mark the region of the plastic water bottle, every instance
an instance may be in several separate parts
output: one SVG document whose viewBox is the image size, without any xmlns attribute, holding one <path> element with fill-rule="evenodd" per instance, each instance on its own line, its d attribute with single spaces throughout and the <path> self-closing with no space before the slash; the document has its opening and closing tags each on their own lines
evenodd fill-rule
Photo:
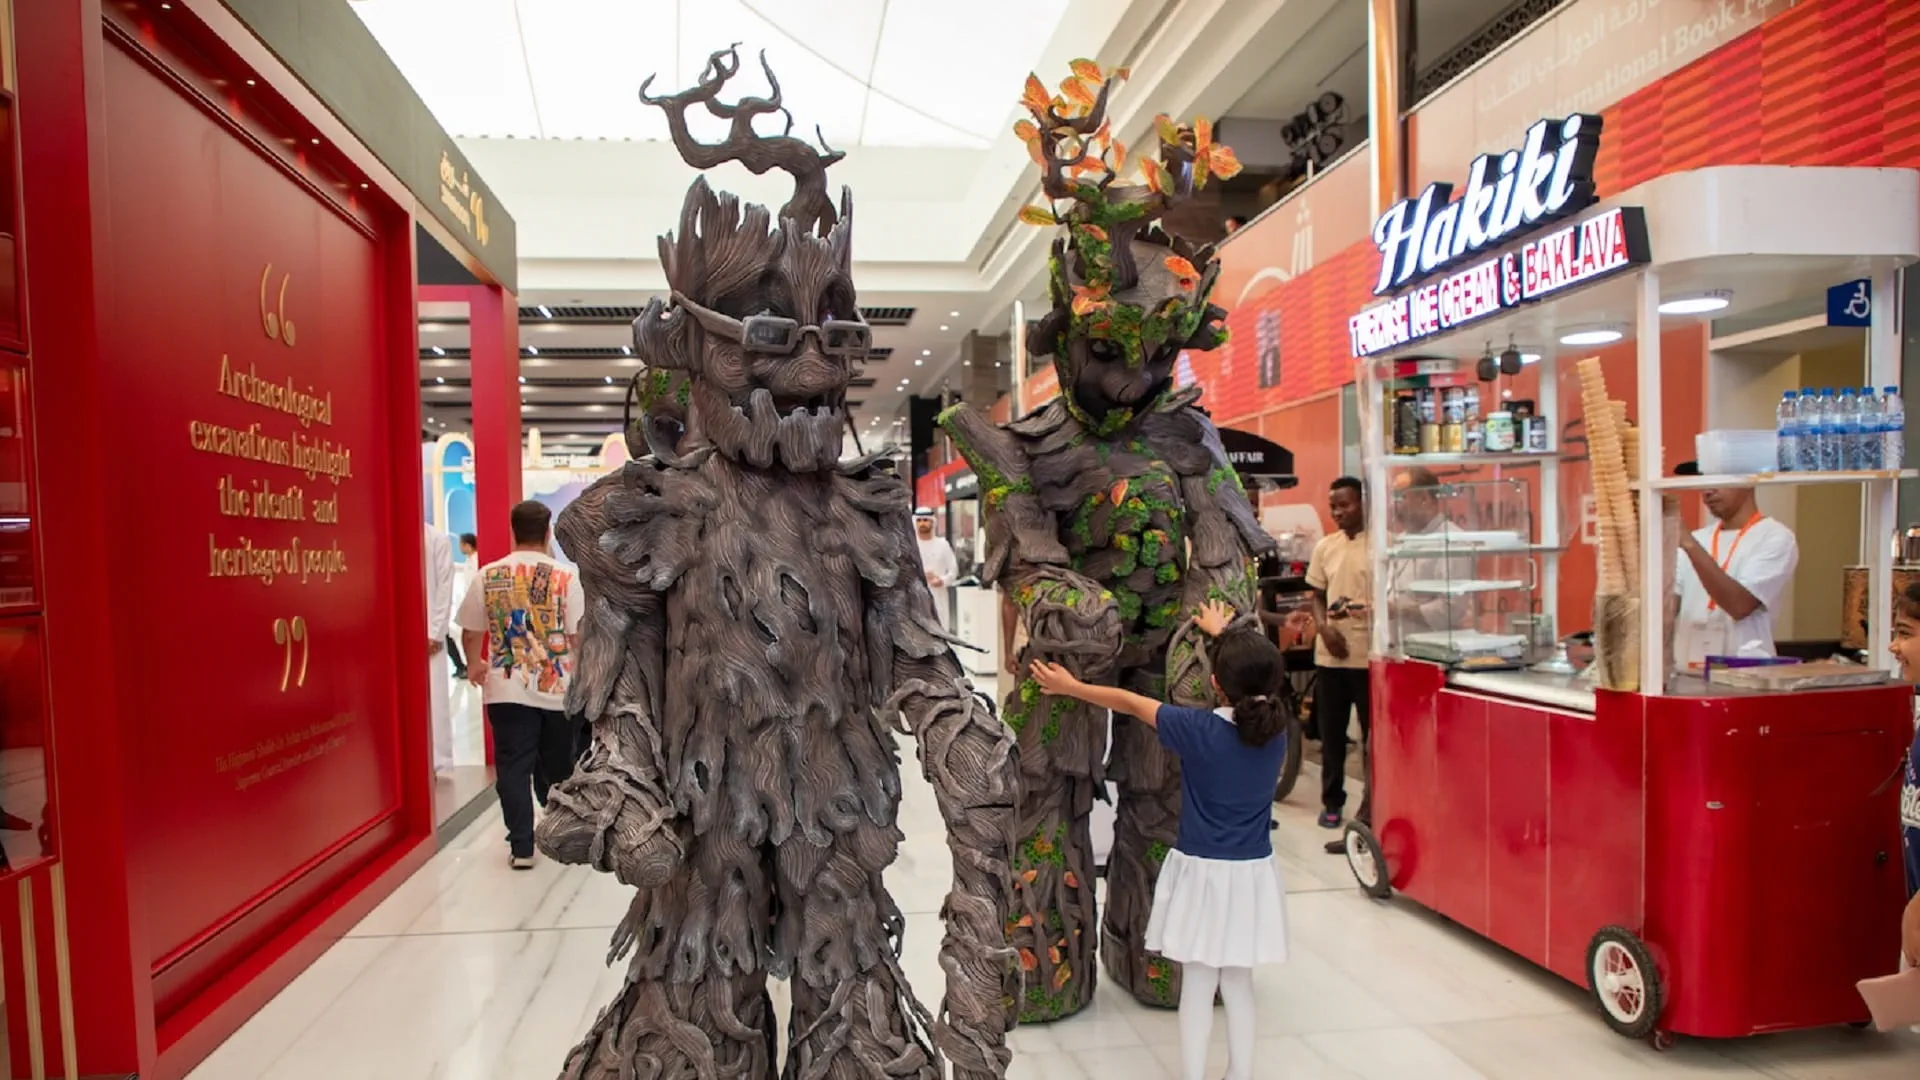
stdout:
<svg viewBox="0 0 1920 1080">
<path fill-rule="evenodd" d="M 1870 387 L 1862 387 L 1858 394 L 1860 435 L 1857 444 L 1857 450 L 1850 468 L 1866 471 L 1880 470 L 1884 447 L 1884 400 Z"/>
<path fill-rule="evenodd" d="M 1838 424 L 1838 404 L 1832 388 L 1822 388 L 1815 403 L 1810 432 L 1815 449 L 1813 471 L 1834 471 L 1838 469 L 1841 457 Z"/>
<path fill-rule="evenodd" d="M 1836 413 L 1829 429 L 1837 434 L 1838 452 L 1837 461 L 1833 468 L 1839 470 L 1851 470 L 1857 468 L 1858 449 L 1861 438 L 1861 418 L 1856 388 L 1844 387 L 1839 390 Z"/>
<path fill-rule="evenodd" d="M 1776 471 L 1781 472 L 1795 471 L 1799 466 L 1800 421 L 1798 414 L 1798 392 L 1790 390 L 1784 392 L 1776 411 L 1777 456 Z"/>
<path fill-rule="evenodd" d="M 1880 430 L 1882 447 L 1880 467 L 1886 469 L 1904 469 L 1904 407 L 1897 386 L 1883 387 L 1881 402 Z"/>
</svg>

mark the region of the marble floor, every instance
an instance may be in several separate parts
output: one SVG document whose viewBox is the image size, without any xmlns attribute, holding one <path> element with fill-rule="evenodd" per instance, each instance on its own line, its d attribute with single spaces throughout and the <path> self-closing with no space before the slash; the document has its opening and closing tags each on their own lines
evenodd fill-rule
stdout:
<svg viewBox="0 0 1920 1080">
<path fill-rule="evenodd" d="M 1381 1078 L 1525 1080 L 1648 1077 L 1770 1077 L 1776 1080 L 1911 1080 L 1920 1074 L 1920 1035 L 1885 1036 L 1848 1030 L 1818 1031 L 1722 1043 L 1686 1041 L 1664 1055 L 1609 1033 L 1576 989 L 1407 904 L 1369 902 L 1355 888 L 1342 860 L 1326 855 L 1305 794 L 1318 786 L 1304 776 L 1300 793 L 1280 808 L 1276 843 L 1287 880 L 1294 960 L 1256 975 L 1261 1021 L 1256 1075 L 1263 1078 Z M 541 863 L 533 873 L 510 872 L 497 814 L 482 817 L 190 1075 L 190 1080 L 532 1080 L 555 1075 L 563 1055 L 618 987 L 622 972 L 604 965 L 607 938 L 627 904 L 626 892 L 607 876 Z M 1015 1031 L 1015 1080 L 1128 1080 L 1177 1076 L 1178 1036 L 1174 1014 L 1142 1008 L 1103 989 L 1091 1010 L 1059 1025 Z M 938 999 L 938 909 L 949 871 L 931 793 L 911 774 L 902 824 L 910 838 L 888 880 L 910 920 L 905 969 L 925 1000 Z M 1216 1044 L 1211 1076 L 1224 1070 L 1224 1050 Z"/>
</svg>

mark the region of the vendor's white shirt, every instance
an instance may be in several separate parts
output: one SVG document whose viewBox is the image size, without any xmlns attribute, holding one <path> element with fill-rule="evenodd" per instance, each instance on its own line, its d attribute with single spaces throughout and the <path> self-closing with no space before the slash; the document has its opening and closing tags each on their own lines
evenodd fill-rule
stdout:
<svg viewBox="0 0 1920 1080">
<path fill-rule="evenodd" d="M 948 541 L 937 535 L 928 539 L 916 539 L 924 571 L 933 575 L 942 587 L 952 587 L 958 576 L 957 557 Z"/>
<path fill-rule="evenodd" d="M 1727 573 L 1752 594 L 1761 605 L 1745 619 L 1733 620 L 1723 611 L 1710 606 L 1710 597 L 1686 553 L 1677 553 L 1676 585 L 1679 607 L 1675 628 L 1675 662 L 1698 667 L 1708 655 L 1776 656 L 1773 619 L 1775 609 L 1797 566 L 1798 550 L 1793 531 L 1773 518 L 1764 517 L 1754 520 L 1736 546 L 1737 528 L 1722 528 L 1719 522 L 1695 531 L 1694 538 L 1711 554 L 1715 549 L 1715 535 L 1718 531 L 1718 561 L 1724 564 Z"/>
</svg>

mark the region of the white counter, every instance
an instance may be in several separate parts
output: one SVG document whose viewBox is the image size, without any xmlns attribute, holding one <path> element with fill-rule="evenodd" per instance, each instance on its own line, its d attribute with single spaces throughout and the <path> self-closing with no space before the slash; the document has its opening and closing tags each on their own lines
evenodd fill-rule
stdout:
<svg viewBox="0 0 1920 1080">
<path fill-rule="evenodd" d="M 1524 670 L 1475 672 L 1456 671 L 1448 673 L 1447 684 L 1456 688 L 1590 714 L 1596 711 L 1595 692 L 1583 677 L 1540 673 Z"/>
</svg>

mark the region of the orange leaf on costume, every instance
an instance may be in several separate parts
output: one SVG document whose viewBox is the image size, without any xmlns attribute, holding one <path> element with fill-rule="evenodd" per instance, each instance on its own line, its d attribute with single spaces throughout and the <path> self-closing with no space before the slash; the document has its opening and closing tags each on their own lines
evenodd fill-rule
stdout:
<svg viewBox="0 0 1920 1080">
<path fill-rule="evenodd" d="M 1109 286 L 1105 284 L 1095 285 L 1079 286 L 1074 289 L 1074 298 L 1072 304 L 1072 313 L 1077 316 L 1084 316 L 1107 306 L 1109 295 Z"/>
<path fill-rule="evenodd" d="M 1166 194 L 1165 176 L 1158 161 L 1151 158 L 1142 158 L 1140 164 L 1143 176 L 1149 189 L 1158 194 Z"/>
<path fill-rule="evenodd" d="M 1024 915 L 1017 921 L 1016 926 L 1023 928 L 1032 926 L 1034 922 L 1033 915 Z"/>
<path fill-rule="evenodd" d="M 1037 138 L 1027 143 L 1030 158 L 1037 164 L 1044 168 L 1047 164 L 1046 156 L 1040 139 Z"/>
<path fill-rule="evenodd" d="M 1076 874 L 1070 870 L 1065 872 L 1063 879 L 1064 883 L 1067 887 L 1077 889 L 1080 885 Z"/>
<path fill-rule="evenodd" d="M 1209 163 L 1212 173 L 1224 180 L 1232 178 L 1240 173 L 1243 167 L 1230 147 L 1223 144 L 1214 146 L 1209 155 Z"/>
<path fill-rule="evenodd" d="M 1093 137 L 1094 142 L 1100 149 L 1104 151 L 1110 148 L 1112 141 L 1110 121 L 1104 121 Z"/>
<path fill-rule="evenodd" d="M 1175 255 L 1167 257 L 1164 261 L 1165 266 L 1177 277 L 1187 281 L 1196 280 L 1199 275 L 1197 270 L 1190 261 L 1183 257 Z"/>
<path fill-rule="evenodd" d="M 1030 74 L 1026 81 L 1021 102 L 1027 109 L 1037 114 L 1045 114 L 1052 99 L 1044 83 L 1034 74 Z"/>
<path fill-rule="evenodd" d="M 1049 207 L 1028 205 L 1021 208 L 1018 215 L 1019 220 L 1026 224 L 1041 226 L 1045 226 L 1057 224 L 1057 219 L 1054 213 Z"/>
<path fill-rule="evenodd" d="M 1162 142 L 1172 145 L 1177 145 L 1180 141 L 1179 130 L 1170 117 L 1165 114 L 1156 115 L 1154 120 L 1155 130 Z"/>
<path fill-rule="evenodd" d="M 1123 501 L 1127 492 L 1128 482 L 1124 479 L 1115 482 L 1109 493 L 1109 497 L 1117 506 Z"/>
<path fill-rule="evenodd" d="M 1076 77 L 1071 77 L 1062 81 L 1060 88 L 1062 96 L 1074 104 L 1089 107 L 1095 103 L 1096 97 L 1094 92 L 1084 80 Z"/>
<path fill-rule="evenodd" d="M 1059 948 L 1055 947 L 1049 949 L 1049 958 L 1051 963 L 1058 966 L 1062 961 L 1062 954 Z"/>
<path fill-rule="evenodd" d="M 1196 117 L 1193 127 L 1194 137 L 1194 153 L 1196 158 L 1204 158 L 1212 144 L 1212 123 L 1203 117 Z"/>
<path fill-rule="evenodd" d="M 1098 64 L 1088 59 L 1075 59 L 1070 64 L 1070 68 L 1075 75 L 1081 78 L 1097 82 L 1103 80 L 1103 74 Z"/>
<path fill-rule="evenodd" d="M 1037 958 L 1031 950 L 1024 948 L 1019 949 L 1021 965 L 1024 971 L 1032 971 L 1037 969 L 1038 963 Z"/>
<path fill-rule="evenodd" d="M 1109 240 L 1109 235 L 1104 228 L 1096 225 L 1088 224 L 1079 227 L 1080 232 L 1089 238 L 1104 242 Z"/>
<path fill-rule="evenodd" d="M 1037 138 L 1039 134 L 1038 126 L 1031 119 L 1021 119 L 1014 124 L 1013 131 L 1023 142 L 1030 142 Z"/>
<path fill-rule="evenodd" d="M 1037 878 L 1037 871 L 1030 869 L 1023 873 L 1021 880 L 1027 884 L 1032 884 Z"/>
<path fill-rule="evenodd" d="M 1063 964 L 1056 968 L 1053 978 L 1053 988 L 1055 992 L 1060 991 L 1070 979 L 1072 974 L 1069 966 Z"/>
<path fill-rule="evenodd" d="M 1117 174 L 1123 173 L 1126 168 L 1126 163 L 1128 156 L 1128 149 L 1126 145 L 1116 138 L 1113 142 L 1112 161 L 1112 169 Z"/>
</svg>

